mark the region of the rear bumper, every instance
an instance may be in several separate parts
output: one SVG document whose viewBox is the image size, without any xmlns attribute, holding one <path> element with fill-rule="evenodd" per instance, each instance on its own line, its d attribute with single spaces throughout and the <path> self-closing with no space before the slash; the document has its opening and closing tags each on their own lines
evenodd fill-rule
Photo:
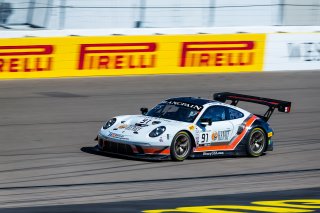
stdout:
<svg viewBox="0 0 320 213">
<path fill-rule="evenodd" d="M 273 140 L 270 138 L 268 138 L 268 142 L 266 151 L 273 151 Z"/>
</svg>

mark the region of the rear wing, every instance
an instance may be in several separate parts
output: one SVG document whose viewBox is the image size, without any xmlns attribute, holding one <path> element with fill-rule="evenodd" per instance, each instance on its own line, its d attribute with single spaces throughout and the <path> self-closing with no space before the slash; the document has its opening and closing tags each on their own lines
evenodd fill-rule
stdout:
<svg viewBox="0 0 320 213">
<path fill-rule="evenodd" d="M 232 100 L 231 105 L 237 106 L 235 105 L 237 105 L 239 101 L 249 102 L 268 106 L 269 108 L 266 113 L 262 116 L 261 116 L 264 120 L 268 121 L 270 118 L 272 114 L 275 109 L 278 109 L 279 112 L 289 113 L 291 108 L 291 102 L 284 101 L 280 100 L 265 98 L 247 95 L 233 93 L 227 92 L 224 92 L 220 93 L 215 93 L 213 96 L 214 100 L 216 100 L 221 102 L 225 102 L 228 100 Z"/>
</svg>

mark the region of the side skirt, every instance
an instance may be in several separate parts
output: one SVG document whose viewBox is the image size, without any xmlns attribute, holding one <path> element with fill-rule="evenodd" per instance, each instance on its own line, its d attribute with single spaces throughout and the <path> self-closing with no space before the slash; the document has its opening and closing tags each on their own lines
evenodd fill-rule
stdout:
<svg viewBox="0 0 320 213">
<path fill-rule="evenodd" d="M 223 157 L 228 157 L 241 156 L 245 156 L 248 154 L 244 151 L 209 151 L 205 152 L 197 152 L 193 153 L 188 157 L 193 158 L 206 158 Z"/>
</svg>

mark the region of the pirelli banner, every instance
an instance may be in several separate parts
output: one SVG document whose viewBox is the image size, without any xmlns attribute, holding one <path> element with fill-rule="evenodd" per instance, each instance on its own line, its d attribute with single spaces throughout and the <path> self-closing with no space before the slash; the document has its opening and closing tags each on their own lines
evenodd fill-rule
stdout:
<svg viewBox="0 0 320 213">
<path fill-rule="evenodd" d="M 13 78 L 37 78 L 83 76 L 109 76 L 132 75 L 165 74 L 217 73 L 222 72 L 245 72 L 262 71 L 266 36 L 265 34 L 228 34 L 226 35 L 173 35 L 136 36 L 63 37 L 59 38 L 22 38 L 0 39 L 0 78 L 4 79 Z"/>
</svg>

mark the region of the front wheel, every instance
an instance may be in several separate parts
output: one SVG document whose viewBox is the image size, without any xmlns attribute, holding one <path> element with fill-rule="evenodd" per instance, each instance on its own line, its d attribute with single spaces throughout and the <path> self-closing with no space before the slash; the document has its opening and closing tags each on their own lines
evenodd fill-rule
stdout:
<svg viewBox="0 0 320 213">
<path fill-rule="evenodd" d="M 191 139 L 188 133 L 187 133 L 183 131 L 182 132 L 178 132 L 174 138 L 173 139 L 170 149 L 170 153 L 172 160 L 177 161 L 182 161 L 184 160 L 190 155 L 192 146 Z"/>
<path fill-rule="evenodd" d="M 264 132 L 261 128 L 255 128 L 250 132 L 250 136 L 248 141 L 247 142 L 246 147 L 248 155 L 253 157 L 257 157 L 262 155 L 265 149 L 266 145 L 266 136 Z"/>
</svg>

